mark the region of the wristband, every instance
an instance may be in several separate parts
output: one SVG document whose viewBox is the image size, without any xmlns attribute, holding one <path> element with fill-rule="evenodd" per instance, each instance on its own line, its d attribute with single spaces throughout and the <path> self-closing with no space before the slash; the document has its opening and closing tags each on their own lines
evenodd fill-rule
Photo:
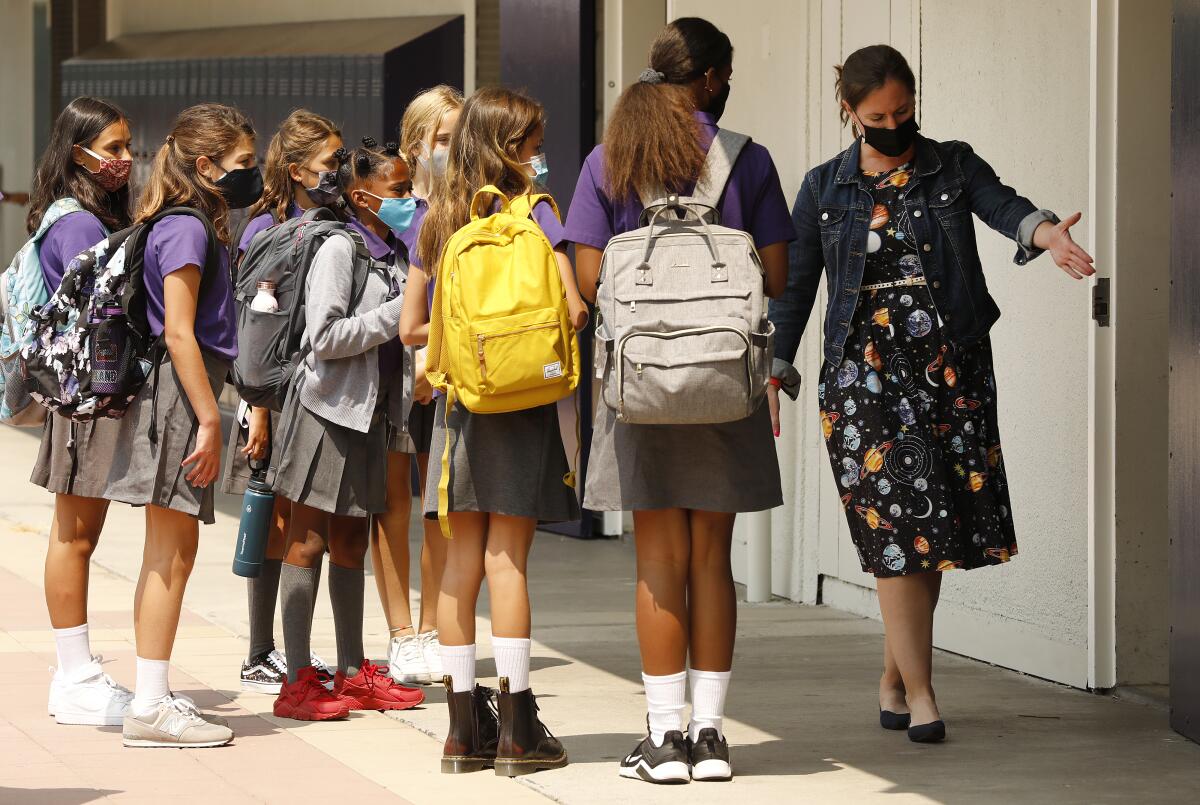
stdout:
<svg viewBox="0 0 1200 805">
<path fill-rule="evenodd" d="M 773 386 L 778 389 L 782 388 L 782 383 L 781 379 L 773 376 L 768 379 L 769 384 Z"/>
</svg>

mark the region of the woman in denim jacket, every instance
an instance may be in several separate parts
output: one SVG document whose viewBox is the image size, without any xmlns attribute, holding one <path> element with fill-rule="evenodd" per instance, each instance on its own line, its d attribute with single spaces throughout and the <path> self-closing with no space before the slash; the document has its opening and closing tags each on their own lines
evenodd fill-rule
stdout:
<svg viewBox="0 0 1200 805">
<path fill-rule="evenodd" d="M 854 52 L 836 72 L 843 122 L 852 122 L 859 137 L 845 152 L 807 173 L 792 212 L 798 240 L 791 245 L 788 290 L 769 307 L 777 329 L 775 370 L 770 391 L 773 423 L 778 434 L 778 390 L 797 396 L 799 377 L 792 364 L 824 270 L 828 274 L 829 298 L 824 327 L 825 365 L 817 388 L 822 429 L 843 505 L 863 570 L 875 574 L 885 630 L 884 669 L 880 684 L 880 723 L 886 729 L 906 729 L 914 742 L 941 741 L 945 735 L 931 683 L 933 617 L 943 570 L 977 568 L 1007 562 L 1017 550 L 997 423 L 995 382 L 988 333 L 1000 313 L 986 286 L 975 240 L 972 213 L 1018 244 L 1018 265 L 1050 250 L 1055 263 L 1075 280 L 1093 274 L 1092 258 L 1072 240 L 1068 229 L 1080 220 L 1079 212 L 1064 221 L 1003 185 L 990 167 L 966 143 L 933 141 L 917 134 L 914 75 L 901 53 L 880 44 Z"/>
</svg>

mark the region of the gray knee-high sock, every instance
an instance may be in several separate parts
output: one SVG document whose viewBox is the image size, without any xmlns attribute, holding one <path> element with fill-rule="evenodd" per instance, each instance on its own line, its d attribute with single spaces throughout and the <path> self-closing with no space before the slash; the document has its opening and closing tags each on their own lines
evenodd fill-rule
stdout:
<svg viewBox="0 0 1200 805">
<path fill-rule="evenodd" d="M 259 576 L 247 580 L 247 587 L 249 614 L 249 659 L 253 659 L 276 649 L 273 630 L 278 595 L 282 560 L 267 558 L 262 564 Z"/>
<path fill-rule="evenodd" d="M 335 625 L 338 668 L 350 678 L 357 673 L 365 656 L 362 633 L 364 620 L 364 585 L 365 573 L 363 569 L 345 568 L 331 562 L 329 568 L 329 591 Z"/>
<path fill-rule="evenodd" d="M 280 575 L 280 593 L 285 650 L 287 657 L 289 682 L 294 682 L 300 669 L 310 665 L 310 644 L 315 598 L 313 576 L 320 576 L 317 569 L 299 567 L 283 562 Z"/>
<path fill-rule="evenodd" d="M 315 615 L 315 602 L 318 598 L 319 588 L 320 588 L 322 567 L 324 559 L 323 553 L 316 558 L 313 565 L 312 584 L 312 599 L 314 603 L 314 607 L 313 611 Z"/>
</svg>

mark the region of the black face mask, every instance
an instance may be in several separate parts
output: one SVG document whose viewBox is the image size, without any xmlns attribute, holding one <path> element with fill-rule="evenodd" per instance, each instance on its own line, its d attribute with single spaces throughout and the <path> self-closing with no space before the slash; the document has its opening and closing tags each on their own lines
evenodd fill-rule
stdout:
<svg viewBox="0 0 1200 805">
<path fill-rule="evenodd" d="M 310 171 L 318 177 L 318 184 L 313 188 L 305 187 L 305 191 L 312 202 L 319 206 L 334 206 L 341 198 L 341 190 L 338 179 L 338 169 L 316 172 Z"/>
<path fill-rule="evenodd" d="M 723 114 L 730 94 L 731 85 L 727 82 L 719 94 L 714 95 L 707 110 L 707 112 L 713 116 L 714 122 L 718 122 Z"/>
<path fill-rule="evenodd" d="M 242 209 L 250 206 L 261 198 L 263 191 L 263 179 L 260 169 L 256 166 L 229 171 L 215 183 L 231 209 Z"/>
<path fill-rule="evenodd" d="M 894 129 L 869 127 L 859 123 L 864 133 L 865 142 L 884 155 L 890 157 L 898 157 L 905 153 L 912 145 L 919 130 L 919 126 L 914 115 Z"/>
</svg>

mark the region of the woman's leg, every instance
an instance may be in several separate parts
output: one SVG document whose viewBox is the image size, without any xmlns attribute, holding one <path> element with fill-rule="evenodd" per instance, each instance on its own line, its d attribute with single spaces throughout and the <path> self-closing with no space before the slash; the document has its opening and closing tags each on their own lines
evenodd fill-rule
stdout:
<svg viewBox="0 0 1200 805">
<path fill-rule="evenodd" d="M 439 595 L 446 561 L 447 541 L 441 531 L 440 525 L 436 519 L 423 518 L 423 540 L 421 556 L 421 595 L 419 633 L 423 634 L 437 629 L 437 615 Z M 429 453 L 422 453 L 417 456 L 420 486 L 423 490 L 428 476 Z"/>
<path fill-rule="evenodd" d="M 884 646 L 884 666 L 879 689 L 879 706 L 881 710 L 902 714 L 909 712 L 907 703 L 905 699 L 905 691 L 903 679 L 891 648 L 891 643 L 885 629 Z"/>
<path fill-rule="evenodd" d="M 338 670 L 347 676 L 356 676 L 364 660 L 363 636 L 365 571 L 364 566 L 369 540 L 368 518 L 329 515 L 329 544 L 330 548 L 329 593 L 334 617 Z"/>
<path fill-rule="evenodd" d="M 438 615 L 440 651 L 445 672 L 452 677 L 452 692 L 469 692 L 475 687 L 475 617 L 477 601 L 484 574 L 484 553 L 487 535 L 488 514 L 473 512 L 462 512 L 449 514 L 454 537 L 447 543 L 446 564 L 438 601 Z"/>
<path fill-rule="evenodd" d="M 690 654 L 689 671 L 693 709 L 689 730 L 693 742 L 699 741 L 701 731 L 707 728 L 715 729 L 718 736 L 723 737 L 723 710 L 730 681 L 737 622 L 737 602 L 731 566 L 731 546 L 735 514 L 694 511 L 689 512 L 691 547 L 688 582 L 688 604 L 690 624 Z M 728 774 L 723 768 L 719 776 Z"/>
<path fill-rule="evenodd" d="M 878 579 L 878 595 L 885 628 L 887 645 L 891 651 L 900 673 L 914 726 L 929 723 L 940 719 L 932 684 L 932 638 L 933 616 L 940 590 L 941 573 L 927 572 L 895 577 Z"/>
<path fill-rule="evenodd" d="M 490 597 L 493 643 L 498 677 L 508 678 L 508 692 L 517 693 L 529 689 L 530 642 L 531 618 L 526 572 L 528 558 L 536 526 L 536 519 L 490 514 L 484 562 Z"/>
<path fill-rule="evenodd" d="M 87 622 L 87 608 L 90 562 L 104 523 L 108 506 L 107 500 L 63 494 L 56 494 L 55 509 L 44 569 L 44 586 L 47 606 L 57 645 L 59 669 L 67 673 L 92 661 Z"/>
<path fill-rule="evenodd" d="M 149 504 L 145 512 L 146 534 L 141 571 L 136 589 L 134 605 L 134 623 L 138 664 L 137 682 L 132 710 L 137 716 L 150 712 L 170 695 L 167 670 L 178 626 L 185 587 L 194 564 L 198 543 L 198 521 L 190 515 Z"/>
<path fill-rule="evenodd" d="M 376 583 L 391 637 L 396 637 L 414 634 L 410 608 L 409 555 L 409 528 L 412 505 L 410 470 L 410 455 L 406 453 L 387 452 L 387 481 L 386 512 L 374 516 L 371 537 L 372 565 Z"/>
<path fill-rule="evenodd" d="M 686 669 L 689 641 L 687 591 L 692 545 L 688 512 L 682 508 L 634 512 L 637 572 L 636 619 L 647 702 L 650 736 L 655 745 L 662 745 L 666 732 L 683 729 L 682 714 L 685 705 L 687 680 Z"/>
<path fill-rule="evenodd" d="M 311 666 L 311 651 L 310 647 L 313 613 L 321 563 L 325 549 L 325 538 L 329 531 L 329 514 L 297 502 L 293 502 L 290 508 L 290 517 L 284 562 L 281 568 L 280 593 L 285 649 L 288 660 L 288 682 L 295 682 L 299 670 Z"/>
</svg>

